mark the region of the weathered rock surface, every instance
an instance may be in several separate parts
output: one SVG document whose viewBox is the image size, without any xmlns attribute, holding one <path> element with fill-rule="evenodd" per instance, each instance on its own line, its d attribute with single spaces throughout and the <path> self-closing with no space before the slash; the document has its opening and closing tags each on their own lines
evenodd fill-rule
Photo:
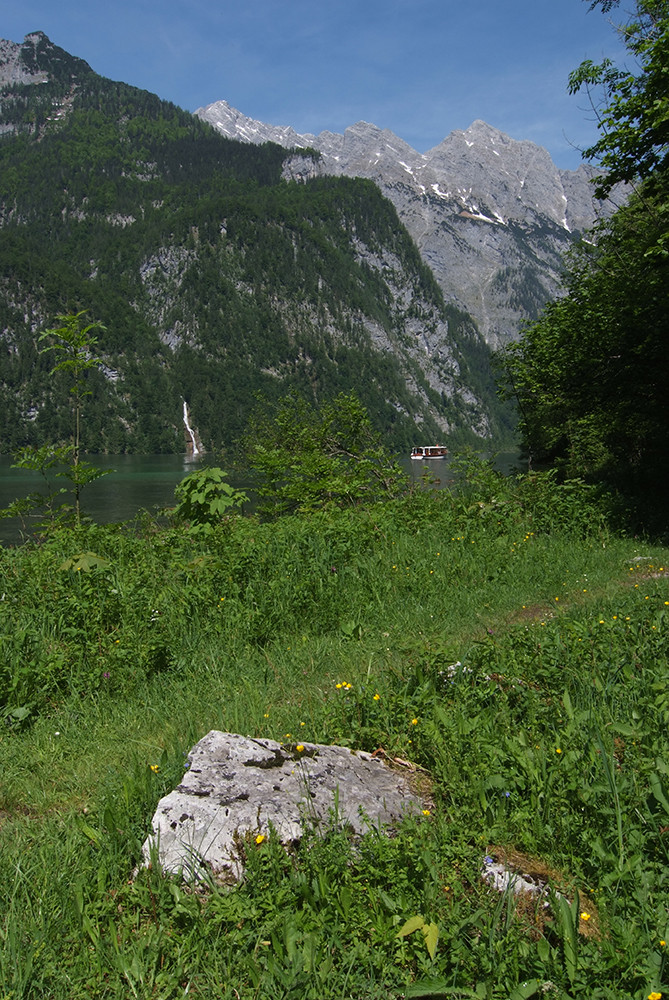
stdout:
<svg viewBox="0 0 669 1000">
<path fill-rule="evenodd" d="M 181 784 L 159 802 L 153 821 L 153 833 L 144 844 L 144 856 L 147 864 L 156 848 L 163 869 L 192 876 L 208 869 L 231 880 L 240 878 L 244 867 L 237 845 L 246 834 L 269 834 L 271 825 L 285 845 L 299 840 L 308 826 L 325 829 L 331 821 L 347 825 L 360 836 L 371 828 L 392 829 L 407 813 L 420 811 L 424 805 L 406 777 L 370 754 L 343 747 L 305 743 L 290 747 L 270 739 L 258 739 L 212 730 L 190 751 L 188 769 Z"/>
</svg>

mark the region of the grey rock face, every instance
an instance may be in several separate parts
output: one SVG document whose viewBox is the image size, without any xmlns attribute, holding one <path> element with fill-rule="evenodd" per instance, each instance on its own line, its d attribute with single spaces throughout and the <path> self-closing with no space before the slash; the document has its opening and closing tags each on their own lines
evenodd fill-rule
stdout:
<svg viewBox="0 0 669 1000">
<path fill-rule="evenodd" d="M 271 823 L 283 843 L 288 844 L 300 839 L 307 825 L 324 828 L 332 821 L 347 825 L 359 836 L 371 828 L 391 827 L 410 811 L 421 811 L 424 802 L 413 792 L 407 779 L 370 754 L 342 747 L 310 744 L 287 746 L 270 739 L 258 739 L 212 730 L 189 753 L 189 767 L 181 784 L 159 802 L 153 821 L 153 833 L 144 844 L 144 856 L 147 863 L 156 849 L 163 869 L 194 876 L 208 869 L 231 881 L 240 878 L 244 866 L 237 845 L 245 835 L 268 835 Z"/>
<path fill-rule="evenodd" d="M 23 44 L 19 44 L 6 40 L 0 40 L 0 86 L 11 84 L 39 83 L 48 80 L 48 74 L 30 67 L 23 58 L 24 47 L 29 47 L 36 44 L 41 38 L 41 32 L 33 35 L 27 35 Z"/>
<path fill-rule="evenodd" d="M 487 341 L 494 347 L 517 336 L 522 319 L 535 317 L 544 304 L 559 293 L 563 254 L 580 231 L 591 228 L 601 215 L 609 215 L 625 196 L 620 191 L 605 205 L 595 201 L 591 179 L 596 171 L 583 165 L 576 171 L 558 170 L 547 151 L 531 142 L 515 140 L 482 121 L 476 121 L 465 131 L 455 131 L 423 155 L 389 131 L 362 121 L 346 129 L 343 135 L 329 132 L 300 135 L 290 128 L 277 128 L 247 118 L 221 100 L 195 112 L 225 135 L 250 142 L 274 141 L 287 147 L 311 146 L 322 155 L 311 171 L 373 179 L 392 202 L 440 285 L 447 300 L 473 316 Z M 302 170 L 285 176 L 309 175 L 302 163 Z"/>
</svg>

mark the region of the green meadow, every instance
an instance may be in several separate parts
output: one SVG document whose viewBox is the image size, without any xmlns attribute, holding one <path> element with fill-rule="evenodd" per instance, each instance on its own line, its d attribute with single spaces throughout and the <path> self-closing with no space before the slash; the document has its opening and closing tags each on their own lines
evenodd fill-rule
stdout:
<svg viewBox="0 0 669 1000">
<path fill-rule="evenodd" d="M 219 1000 L 435 997 L 519 1000 L 530 997 L 635 1000 L 666 994 L 669 885 L 668 639 L 669 549 L 610 529 L 593 490 L 575 482 L 558 485 L 550 473 L 502 478 L 482 463 L 468 463 L 453 490 L 419 491 L 397 500 L 264 521 L 231 513 L 206 533 L 144 517 L 132 525 L 56 527 L 40 541 L 0 550 L 0 705 L 0 994 L 1 1000 L 195 997 Z M 157 800 L 180 781 L 190 747 L 212 728 L 287 741 L 336 743 L 401 758 L 428 773 L 431 807 L 387 838 L 374 830 L 355 844 L 335 816 L 326 835 L 309 834 L 289 853 L 274 840 L 246 837 L 246 880 L 232 889 L 211 881 L 192 885 L 138 865 Z M 500 892 L 482 878 L 486 857 L 548 883 L 542 897 Z"/>
</svg>

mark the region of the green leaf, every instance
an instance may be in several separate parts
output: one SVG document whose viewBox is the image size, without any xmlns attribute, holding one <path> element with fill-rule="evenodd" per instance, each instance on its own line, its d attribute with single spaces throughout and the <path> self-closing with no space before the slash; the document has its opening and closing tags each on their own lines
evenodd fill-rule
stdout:
<svg viewBox="0 0 669 1000">
<path fill-rule="evenodd" d="M 439 938 L 439 929 L 436 923 L 433 922 L 428 925 L 423 927 L 423 932 L 425 936 L 425 943 L 429 954 L 432 959 L 434 959 Z"/>
<path fill-rule="evenodd" d="M 651 772 L 648 779 L 652 794 L 655 799 L 664 809 L 667 814 L 669 814 L 669 802 L 665 794 L 660 778 L 656 772 Z"/>
<path fill-rule="evenodd" d="M 542 981 L 535 979 L 523 983 L 516 987 L 509 996 L 508 1000 L 524 1000 L 535 995 L 543 985 Z"/>
<path fill-rule="evenodd" d="M 564 708 L 567 715 L 570 721 L 573 721 L 574 717 L 574 711 L 570 696 L 566 688 L 563 693 L 562 699 Z"/>
<path fill-rule="evenodd" d="M 412 933 L 416 930 L 425 926 L 424 918 L 420 915 L 416 915 L 406 921 L 396 936 L 401 937 L 405 937 Z"/>
<path fill-rule="evenodd" d="M 64 571 L 71 571 L 76 572 L 81 571 L 89 573 L 93 570 L 104 570 L 110 567 L 110 561 L 91 552 L 85 552 L 71 557 L 60 564 L 59 570 Z"/>
</svg>

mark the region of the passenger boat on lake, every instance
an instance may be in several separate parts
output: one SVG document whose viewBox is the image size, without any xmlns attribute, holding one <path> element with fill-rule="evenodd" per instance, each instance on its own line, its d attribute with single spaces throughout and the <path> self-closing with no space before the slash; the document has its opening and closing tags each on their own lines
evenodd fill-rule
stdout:
<svg viewBox="0 0 669 1000">
<path fill-rule="evenodd" d="M 410 458 L 418 461 L 427 460 L 445 459 L 448 454 L 448 449 L 443 446 L 440 445 L 436 446 L 426 446 L 412 447 Z"/>
</svg>

